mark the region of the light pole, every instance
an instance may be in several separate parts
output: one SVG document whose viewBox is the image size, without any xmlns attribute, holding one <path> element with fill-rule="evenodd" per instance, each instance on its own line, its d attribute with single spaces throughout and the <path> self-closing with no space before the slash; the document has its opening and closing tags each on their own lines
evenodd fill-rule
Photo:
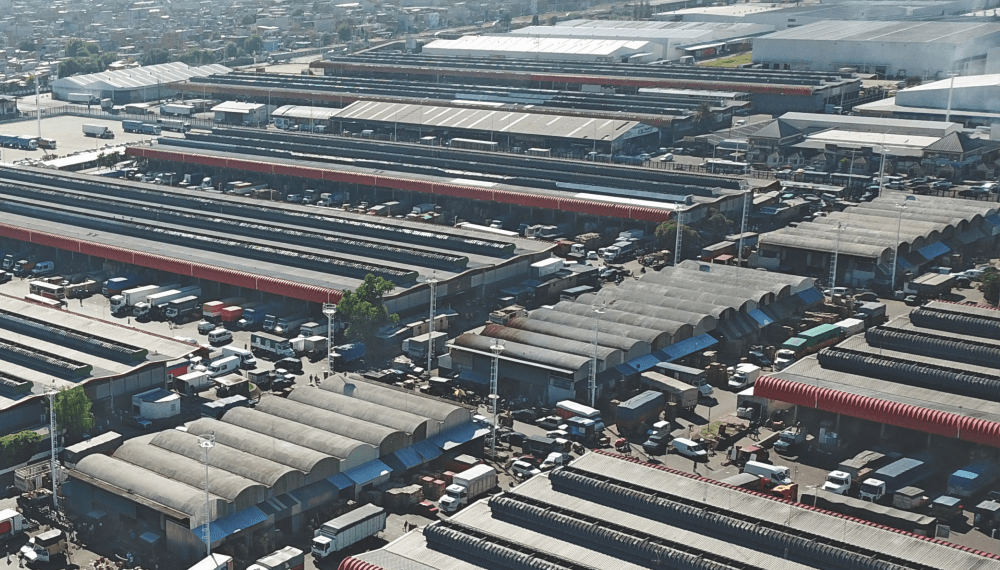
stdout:
<svg viewBox="0 0 1000 570">
<path fill-rule="evenodd" d="M 205 435 L 199 436 L 198 441 L 200 447 L 204 450 L 205 472 L 205 517 L 204 521 L 206 549 L 207 557 L 211 557 L 211 542 L 210 519 L 211 521 L 210 506 L 209 477 L 209 464 L 208 455 L 209 451 L 215 444 L 215 437 L 213 432 Z"/>
<path fill-rule="evenodd" d="M 335 320 L 337 309 L 337 304 L 328 303 L 323 305 L 323 314 L 327 316 L 328 320 L 328 365 L 331 375 L 334 373 L 334 360 L 333 356 L 334 340 Z"/>
<path fill-rule="evenodd" d="M 52 491 L 53 509 L 57 511 L 59 507 L 58 498 L 58 465 L 56 451 L 57 443 L 56 422 L 56 417 L 54 407 L 54 400 L 58 392 L 53 387 L 48 387 L 45 392 L 49 401 L 50 423 L 49 427 L 51 448 L 50 457 L 50 475 L 52 482 Z"/>
<path fill-rule="evenodd" d="M 842 223 L 838 222 L 836 227 L 837 235 L 835 243 L 835 249 L 831 260 L 830 281 L 830 297 L 833 298 L 834 290 L 836 286 L 837 264 L 839 253 L 839 247 L 842 230 L 847 228 Z"/>
<path fill-rule="evenodd" d="M 596 398 L 596 382 L 599 335 L 600 325 L 602 316 L 605 312 L 606 302 L 599 305 L 595 304 L 592 307 L 597 317 L 595 321 L 594 331 L 593 350 L 589 382 L 589 403 L 590 407 L 595 408 Z"/>
<path fill-rule="evenodd" d="M 950 78 L 950 83 L 949 87 L 947 108 L 945 122 L 950 122 L 950 119 L 952 107 L 952 99 L 953 95 L 954 79 L 959 73 L 952 72 L 948 74 Z"/>
<path fill-rule="evenodd" d="M 274 89 L 269 89 L 268 92 L 268 96 L 266 112 L 267 121 L 267 125 L 269 125 L 271 120 L 270 112 L 271 100 L 271 93 Z"/>
<path fill-rule="evenodd" d="M 436 287 L 437 279 L 432 272 L 432 277 L 428 279 L 430 299 L 429 300 L 429 315 L 427 365 L 426 369 L 428 376 L 430 376 L 432 364 L 432 360 L 434 355 L 434 346 L 433 335 L 434 331 L 436 306 Z"/>
<path fill-rule="evenodd" d="M 673 265 L 674 267 L 678 266 L 680 259 L 680 249 L 682 245 L 682 218 L 683 210 L 679 207 L 675 210 L 676 214 L 676 218 L 675 247 L 673 258 Z"/>
<path fill-rule="evenodd" d="M 752 190 L 749 183 L 745 179 L 741 179 L 740 184 L 741 188 L 744 192 L 743 208 L 741 226 L 741 230 L 738 248 L 738 266 L 742 268 L 742 258 L 744 242 L 744 237 L 746 232 L 746 228 L 750 211 L 749 201 L 752 194 Z"/>
<path fill-rule="evenodd" d="M 900 244 L 901 226 L 902 215 L 907 205 L 905 204 L 897 204 L 898 212 L 898 218 L 897 229 L 892 266 L 892 273 L 890 285 L 890 293 L 894 295 L 898 258 L 898 252 Z M 905 200 L 916 200 L 915 196 L 907 196 Z"/>
<path fill-rule="evenodd" d="M 490 347 L 493 354 L 492 358 L 491 377 L 491 392 L 490 396 L 492 408 L 493 421 L 491 427 L 491 457 L 496 457 L 496 442 L 497 436 L 496 432 L 498 409 L 498 401 L 499 397 L 498 390 L 498 383 L 499 361 L 500 354 L 504 349 L 504 341 L 499 339 L 494 339 Z"/>
</svg>

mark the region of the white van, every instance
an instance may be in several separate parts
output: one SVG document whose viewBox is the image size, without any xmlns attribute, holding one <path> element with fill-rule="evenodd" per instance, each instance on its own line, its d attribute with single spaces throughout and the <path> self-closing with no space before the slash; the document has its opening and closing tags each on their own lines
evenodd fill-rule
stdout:
<svg viewBox="0 0 1000 570">
<path fill-rule="evenodd" d="M 692 440 L 684 438 L 674 438 L 670 445 L 678 454 L 697 460 L 703 460 L 707 459 L 708 453 L 700 444 Z"/>
<path fill-rule="evenodd" d="M 768 464 L 755 461 L 748 461 L 745 466 L 743 472 L 752 474 L 767 478 L 778 484 L 786 485 L 792 483 L 790 476 L 790 472 L 788 467 Z"/>
<path fill-rule="evenodd" d="M 47 275 L 54 272 L 54 261 L 39 261 L 31 271 L 31 276 L 42 276 Z"/>
<path fill-rule="evenodd" d="M 222 348 L 222 354 L 224 357 L 235 356 L 240 358 L 242 367 L 247 369 L 256 368 L 257 362 L 254 356 L 250 350 L 240 349 L 237 347 L 227 346 Z"/>
<path fill-rule="evenodd" d="M 208 341 L 213 345 L 231 341 L 233 337 L 231 331 L 223 328 L 217 328 L 208 334 Z"/>
<path fill-rule="evenodd" d="M 209 376 L 213 378 L 225 375 L 237 371 L 240 367 L 241 359 L 237 356 L 228 356 L 212 362 L 208 365 L 207 370 Z"/>
</svg>

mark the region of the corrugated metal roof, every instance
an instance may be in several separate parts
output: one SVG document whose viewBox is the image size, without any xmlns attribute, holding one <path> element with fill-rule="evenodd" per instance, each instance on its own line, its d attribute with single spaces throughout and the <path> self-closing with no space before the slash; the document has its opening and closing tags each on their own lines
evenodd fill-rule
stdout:
<svg viewBox="0 0 1000 570">
<path fill-rule="evenodd" d="M 343 474 L 358 485 L 362 486 L 378 479 L 379 478 L 392 473 L 392 469 L 382 461 L 375 459 L 352 469 L 345 471 Z"/>
<path fill-rule="evenodd" d="M 214 542 L 225 538 L 235 533 L 266 521 L 268 517 L 258 507 L 251 507 L 238 512 L 211 522 L 209 526 L 211 540 Z M 191 530 L 200 542 L 205 542 L 205 525 L 201 525 Z"/>
<path fill-rule="evenodd" d="M 771 324 L 775 321 L 770 317 L 769 317 L 759 309 L 754 309 L 749 311 L 749 315 L 755 320 L 763 327 Z"/>
<path fill-rule="evenodd" d="M 929 260 L 932 260 L 942 255 L 946 254 L 951 250 L 948 246 L 941 242 L 936 242 L 923 247 L 918 250 L 919 254 Z"/>
<path fill-rule="evenodd" d="M 354 482 L 348 477 L 343 473 L 339 473 L 326 479 L 335 486 L 341 491 L 350 488 L 354 486 Z"/>
<path fill-rule="evenodd" d="M 422 457 L 424 461 L 430 461 L 442 455 L 442 453 L 439 447 L 427 441 L 416 442 L 412 447 Z"/>
<path fill-rule="evenodd" d="M 491 430 L 482 427 L 473 423 L 467 423 L 448 430 L 426 440 L 432 444 L 445 451 L 472 440 L 489 434 Z"/>
<path fill-rule="evenodd" d="M 395 457 L 408 469 L 421 464 L 425 461 L 416 450 L 410 447 L 395 451 L 394 453 Z"/>
</svg>

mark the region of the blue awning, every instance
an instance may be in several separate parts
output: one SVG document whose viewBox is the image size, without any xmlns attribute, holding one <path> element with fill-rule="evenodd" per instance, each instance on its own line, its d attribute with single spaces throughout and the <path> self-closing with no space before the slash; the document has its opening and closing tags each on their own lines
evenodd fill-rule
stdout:
<svg viewBox="0 0 1000 570">
<path fill-rule="evenodd" d="M 643 372 L 653 368 L 661 360 L 653 355 L 643 355 L 616 367 L 616 369 L 625 375 L 630 375 Z"/>
<path fill-rule="evenodd" d="M 322 480 L 290 492 L 289 495 L 300 503 L 301 510 L 304 511 L 317 507 L 334 499 L 338 498 L 339 490 L 327 480 Z"/>
<path fill-rule="evenodd" d="M 442 455 L 440 448 L 433 444 L 427 441 L 422 441 L 414 444 L 412 447 L 422 457 L 425 462 L 428 462 Z"/>
<path fill-rule="evenodd" d="M 1000 226 L 1000 214 L 992 214 L 985 217 L 985 220 L 996 226 Z"/>
<path fill-rule="evenodd" d="M 223 539 L 242 530 L 247 529 L 255 525 L 267 521 L 267 516 L 258 507 L 250 507 L 248 508 L 211 522 L 209 526 L 212 541 L 215 542 Z M 192 531 L 201 542 L 205 542 L 205 525 L 201 525 L 192 530 Z"/>
<path fill-rule="evenodd" d="M 459 380 L 488 386 L 491 383 L 488 377 L 473 370 L 465 369 L 460 372 L 458 378 Z"/>
<path fill-rule="evenodd" d="M 490 429 L 482 428 L 476 424 L 470 422 L 455 427 L 427 439 L 429 442 L 445 451 L 490 433 Z"/>
<path fill-rule="evenodd" d="M 392 473 L 392 469 L 382 461 L 375 459 L 352 469 L 345 471 L 343 474 L 358 485 L 364 485 L 373 482 L 381 477 Z"/>
<path fill-rule="evenodd" d="M 824 297 L 822 293 L 817 289 L 813 287 L 797 293 L 797 296 L 808 305 L 811 305 L 822 301 Z"/>
<path fill-rule="evenodd" d="M 754 309 L 749 311 L 749 315 L 755 320 L 763 327 L 771 324 L 775 321 L 769 317 L 759 309 Z"/>
<path fill-rule="evenodd" d="M 410 446 L 399 450 L 389 455 L 394 455 L 403 465 L 407 469 L 417 466 L 423 463 L 424 461 L 420 454 Z"/>
<path fill-rule="evenodd" d="M 918 250 L 919 254 L 929 260 L 932 260 L 940 256 L 947 254 L 950 250 L 946 244 L 942 242 L 936 242 L 923 247 Z"/>
<path fill-rule="evenodd" d="M 904 258 L 906 257 L 901 256 L 897 256 L 897 260 L 896 260 L 899 266 L 904 269 L 909 269 L 913 267 L 911 263 Z"/>
<path fill-rule="evenodd" d="M 653 353 L 654 357 L 658 355 L 658 362 L 670 362 L 705 349 L 718 343 L 716 339 L 708 334 L 701 334 L 673 344 Z"/>
<path fill-rule="evenodd" d="M 326 479 L 335 486 L 341 491 L 353 487 L 354 483 L 352 480 L 343 473 L 339 473 Z"/>
</svg>

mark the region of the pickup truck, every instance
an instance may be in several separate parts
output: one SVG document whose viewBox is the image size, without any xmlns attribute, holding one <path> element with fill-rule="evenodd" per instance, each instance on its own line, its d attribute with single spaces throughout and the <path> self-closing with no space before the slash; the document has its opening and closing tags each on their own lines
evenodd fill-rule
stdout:
<svg viewBox="0 0 1000 570">
<path fill-rule="evenodd" d="M 808 437 L 808 430 L 802 426 L 793 426 L 782 431 L 774 445 L 774 450 L 780 454 L 789 454 L 798 452 L 806 449 L 808 445 L 807 439 Z"/>
</svg>

